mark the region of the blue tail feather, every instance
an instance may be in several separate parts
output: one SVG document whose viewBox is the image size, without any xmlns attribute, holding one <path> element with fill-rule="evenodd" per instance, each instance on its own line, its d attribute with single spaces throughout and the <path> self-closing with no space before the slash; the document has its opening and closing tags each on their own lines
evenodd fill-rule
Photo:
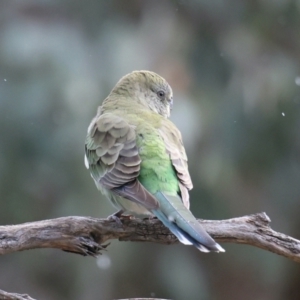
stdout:
<svg viewBox="0 0 300 300">
<path fill-rule="evenodd" d="M 152 210 L 152 212 L 165 226 L 169 228 L 172 233 L 176 236 L 181 243 L 188 245 L 193 245 L 201 251 L 204 252 L 208 252 L 212 251 L 219 252 L 224 252 L 224 249 L 211 238 L 210 236 L 198 222 L 192 214 L 183 204 L 179 196 L 169 195 L 165 194 L 161 192 L 157 192 L 154 196 L 158 199 L 160 205 L 159 209 Z"/>
</svg>

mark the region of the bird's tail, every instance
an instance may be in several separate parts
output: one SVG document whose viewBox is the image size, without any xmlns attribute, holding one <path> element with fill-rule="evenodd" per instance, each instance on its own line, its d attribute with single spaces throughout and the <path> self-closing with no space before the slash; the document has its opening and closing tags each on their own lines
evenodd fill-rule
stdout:
<svg viewBox="0 0 300 300">
<path fill-rule="evenodd" d="M 174 195 L 165 194 L 161 192 L 157 192 L 154 196 L 159 200 L 160 205 L 159 209 L 151 211 L 158 219 L 162 221 L 165 226 L 169 228 L 172 233 L 176 236 L 181 243 L 188 245 L 193 245 L 201 251 L 204 252 L 225 252 L 225 250 L 217 243 L 214 240 L 204 229 L 201 225 L 192 214 L 184 205 L 179 197 Z"/>
</svg>

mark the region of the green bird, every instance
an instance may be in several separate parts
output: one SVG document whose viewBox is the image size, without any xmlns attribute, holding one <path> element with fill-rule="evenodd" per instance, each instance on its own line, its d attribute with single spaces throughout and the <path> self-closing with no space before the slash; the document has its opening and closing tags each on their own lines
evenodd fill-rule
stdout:
<svg viewBox="0 0 300 300">
<path fill-rule="evenodd" d="M 203 252 L 224 252 L 223 248 L 212 239 L 189 210 L 189 190 L 193 187 L 187 164 L 187 158 L 180 132 L 177 128 L 169 119 L 173 101 L 173 92 L 167 81 L 154 72 L 146 71 L 134 71 L 120 79 L 98 110 L 88 129 L 85 145 L 85 163 L 97 187 L 112 203 L 119 211 L 114 215 L 118 217 L 124 214 L 134 215 L 141 218 L 155 216 L 184 244 L 193 245 Z"/>
</svg>

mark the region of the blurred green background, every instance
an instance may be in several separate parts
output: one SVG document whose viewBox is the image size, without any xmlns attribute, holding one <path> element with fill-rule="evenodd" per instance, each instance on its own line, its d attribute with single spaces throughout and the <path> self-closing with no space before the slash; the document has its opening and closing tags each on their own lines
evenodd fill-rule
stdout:
<svg viewBox="0 0 300 300">
<path fill-rule="evenodd" d="M 84 141 L 87 128 L 99 105 L 120 77 L 133 70 L 146 69 L 154 71 L 166 78 L 174 90 L 174 105 L 172 119 L 181 130 L 189 159 L 190 170 L 194 185 L 191 195 L 191 209 L 196 216 L 209 219 L 224 219 L 264 211 L 271 217 L 274 229 L 300 239 L 300 187 L 300 1 L 278 0 L 244 0 L 144 1 L 140 0 L 84 1 L 33 0 L 12 1 L 2 0 L 0 6 L 0 224 L 5 225 L 73 215 L 105 217 L 115 211 L 97 190 L 83 163 Z M 12 292 L 27 293 L 38 299 L 48 300 L 106 299 L 136 297 L 153 297 L 177 299 L 264 299 L 300 299 L 300 269 L 298 264 L 276 255 L 250 246 L 224 244 L 226 254 L 203 254 L 191 247 L 181 245 L 171 246 L 113 241 L 106 252 L 98 259 L 86 258 L 50 249 L 34 250 L 0 256 L 0 289 Z"/>
</svg>

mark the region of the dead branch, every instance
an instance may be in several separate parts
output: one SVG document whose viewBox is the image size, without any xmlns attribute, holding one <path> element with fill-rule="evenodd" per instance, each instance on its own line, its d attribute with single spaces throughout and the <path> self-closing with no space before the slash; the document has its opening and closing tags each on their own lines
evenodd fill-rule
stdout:
<svg viewBox="0 0 300 300">
<path fill-rule="evenodd" d="M 99 219 L 88 217 L 63 217 L 58 219 L 45 220 L 15 225 L 0 226 L 0 254 L 6 254 L 14 252 L 38 248 L 55 248 L 87 256 L 98 256 L 108 245 L 106 242 L 113 239 L 117 239 L 121 241 L 144 241 L 165 244 L 173 244 L 179 242 L 162 223 L 156 219 L 151 219 L 143 220 L 127 217 L 121 218 L 121 223 L 110 219 Z M 271 229 L 270 225 L 271 219 L 264 213 L 260 213 L 251 215 L 219 221 L 205 220 L 199 220 L 209 234 L 218 242 L 245 244 L 251 245 L 272 252 L 300 263 L 300 241 L 284 234 L 275 231 Z M 0 299 L 3 300 L 35 300 L 27 295 L 25 295 L 5 292 L 0 289 Z"/>
<path fill-rule="evenodd" d="M 3 300 L 35 300 L 32 298 L 26 294 L 22 294 L 10 293 L 0 290 L 0 299 Z"/>
<path fill-rule="evenodd" d="M 97 256 L 107 247 L 106 242 L 113 239 L 117 239 L 121 241 L 144 241 L 165 244 L 173 244 L 178 242 L 176 238 L 161 222 L 156 219 L 151 219 L 143 220 L 127 217 L 121 218 L 121 222 L 105 219 L 99 219 L 88 217 L 63 217 L 58 219 L 45 220 L 15 225 L 0 226 L 0 254 L 5 254 L 20 251 L 38 248 L 55 248 L 70 252 L 77 253 L 82 255 Z M 296 262 L 300 262 L 300 241 L 281 233 L 272 230 L 270 226 L 270 218 L 264 213 L 260 213 L 251 215 L 219 221 L 205 220 L 198 220 L 216 241 L 226 243 L 235 243 L 252 245 L 288 258 Z"/>
</svg>

